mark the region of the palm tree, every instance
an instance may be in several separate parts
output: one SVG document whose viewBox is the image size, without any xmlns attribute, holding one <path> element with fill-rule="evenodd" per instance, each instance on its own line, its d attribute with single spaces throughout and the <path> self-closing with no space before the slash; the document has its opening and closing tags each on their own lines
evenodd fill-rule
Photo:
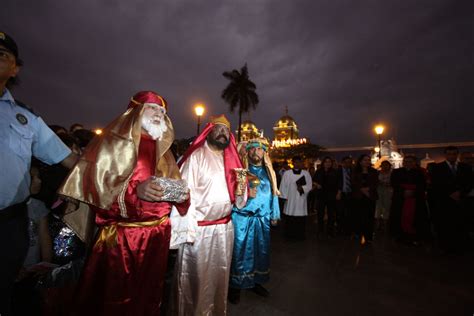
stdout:
<svg viewBox="0 0 474 316">
<path fill-rule="evenodd" d="M 249 112 L 251 108 L 255 109 L 259 101 L 256 91 L 256 86 L 249 78 L 247 64 L 246 64 L 241 68 L 240 72 L 235 69 L 229 72 L 224 72 L 223 76 L 231 81 L 223 91 L 221 96 L 230 106 L 230 111 L 233 112 L 238 107 L 239 114 L 238 131 L 237 139 L 239 143 L 241 139 L 241 126 L 242 114 Z"/>
</svg>

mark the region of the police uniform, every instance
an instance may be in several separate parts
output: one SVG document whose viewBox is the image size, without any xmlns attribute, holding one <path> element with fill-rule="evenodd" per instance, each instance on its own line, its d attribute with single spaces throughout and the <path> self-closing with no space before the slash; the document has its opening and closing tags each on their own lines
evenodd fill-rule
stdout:
<svg viewBox="0 0 474 316">
<path fill-rule="evenodd" d="M 4 94 L 0 98 L 0 149 L 0 166 L 3 166 L 0 170 L 0 211 L 9 206 L 22 202 L 29 196 L 30 184 L 30 176 L 29 171 L 32 155 L 38 159 L 49 165 L 58 163 L 65 159 L 71 152 L 71 151 L 44 122 L 42 119 L 23 107 L 17 104 L 7 89 Z"/>
<path fill-rule="evenodd" d="M 10 92 L 6 89 L 0 97 L 0 226 L 0 245 L 3 255 L 0 261 L 0 305 L 0 314 L 3 310 L 8 315 L 8 298 L 9 288 L 12 284 L 25 257 L 28 247 L 26 199 L 30 196 L 30 168 L 32 155 L 47 164 L 56 164 L 68 157 L 71 151 L 44 122 L 43 120 L 15 101 Z"/>
</svg>

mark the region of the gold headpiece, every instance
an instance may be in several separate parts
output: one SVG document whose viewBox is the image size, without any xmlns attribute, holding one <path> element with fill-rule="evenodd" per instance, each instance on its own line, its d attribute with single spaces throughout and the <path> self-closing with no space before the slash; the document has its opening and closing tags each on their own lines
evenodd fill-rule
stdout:
<svg viewBox="0 0 474 316">
<path fill-rule="evenodd" d="M 225 116 L 225 115 L 221 114 L 223 115 L 216 116 L 212 116 L 210 120 L 210 123 L 217 124 L 221 124 L 227 126 L 230 130 L 230 123 Z"/>
</svg>

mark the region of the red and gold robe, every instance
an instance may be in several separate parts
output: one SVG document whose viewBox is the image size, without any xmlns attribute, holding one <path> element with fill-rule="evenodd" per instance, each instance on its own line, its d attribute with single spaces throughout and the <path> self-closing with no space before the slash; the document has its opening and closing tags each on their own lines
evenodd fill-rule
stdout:
<svg viewBox="0 0 474 316">
<path fill-rule="evenodd" d="M 99 227 L 98 238 L 86 263 L 78 291 L 76 307 L 74 313 L 80 315 L 159 315 L 168 255 L 171 230 L 168 216 L 171 210 L 172 202 L 148 202 L 138 198 L 136 190 L 138 184 L 146 180 L 155 173 L 156 157 L 156 142 L 147 135 L 142 134 L 138 151 L 137 162 L 125 193 L 125 203 L 128 217 L 122 217 L 117 201 L 107 210 L 95 208 L 96 216 L 96 223 Z M 184 214 L 189 206 L 189 200 L 183 203 L 175 205 L 180 213 Z"/>
</svg>

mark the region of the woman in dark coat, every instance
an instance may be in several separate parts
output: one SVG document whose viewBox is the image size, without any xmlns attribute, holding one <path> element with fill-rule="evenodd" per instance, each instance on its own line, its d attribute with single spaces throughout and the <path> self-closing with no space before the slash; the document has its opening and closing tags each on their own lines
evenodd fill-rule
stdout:
<svg viewBox="0 0 474 316">
<path fill-rule="evenodd" d="M 415 243 L 429 236 L 429 222 L 426 204 L 426 178 L 424 173 L 417 165 L 416 157 L 407 155 L 404 159 L 402 168 L 396 169 L 392 172 L 391 182 L 393 189 L 392 206 L 391 210 L 390 223 L 391 233 L 396 239 Z"/>
<path fill-rule="evenodd" d="M 378 173 L 375 169 L 371 167 L 371 163 L 370 156 L 366 155 L 361 155 L 358 160 L 352 176 L 352 192 L 354 205 L 352 221 L 356 235 L 360 236 L 362 244 L 373 241 L 373 236 L 374 224 L 375 206 L 378 196 L 377 192 L 378 180 Z"/>
</svg>

